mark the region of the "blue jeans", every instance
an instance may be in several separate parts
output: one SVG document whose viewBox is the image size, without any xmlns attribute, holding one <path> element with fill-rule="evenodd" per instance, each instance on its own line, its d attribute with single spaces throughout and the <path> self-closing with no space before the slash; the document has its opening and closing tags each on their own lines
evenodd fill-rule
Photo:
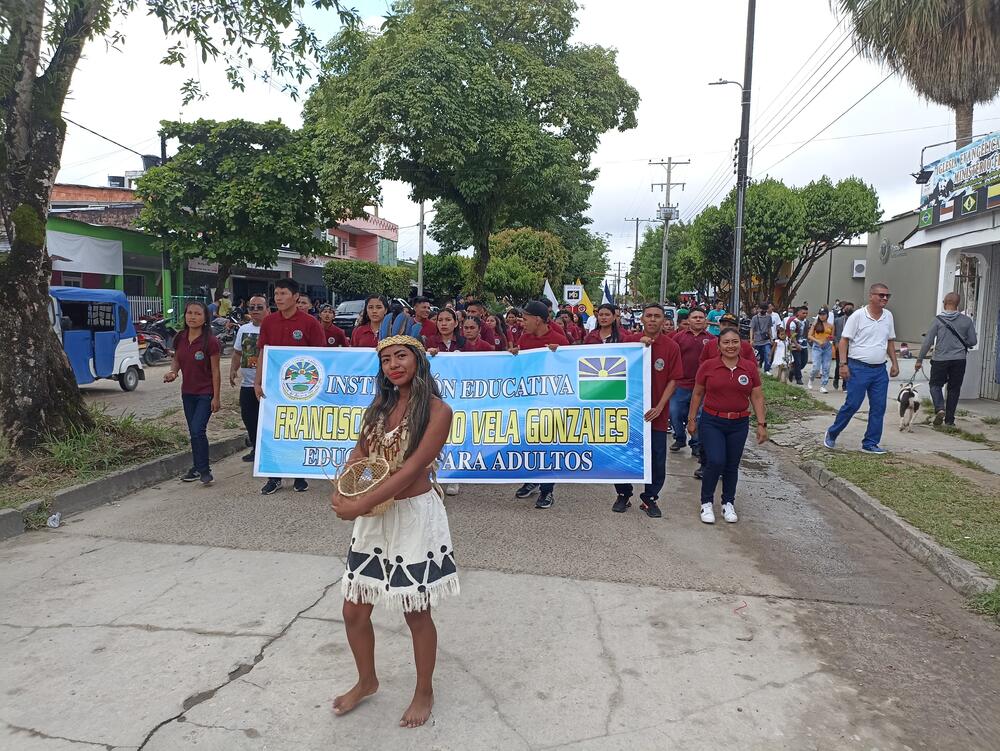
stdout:
<svg viewBox="0 0 1000 751">
<path fill-rule="evenodd" d="M 834 441 L 846 427 L 851 419 L 861 406 L 866 396 L 869 402 L 869 411 L 868 424 L 862 443 L 862 448 L 873 448 L 878 446 L 882 435 L 884 414 L 886 408 L 889 379 L 885 364 L 872 366 L 850 357 L 847 361 L 850 376 L 846 383 L 847 395 L 844 405 L 840 409 L 833 424 L 827 432 Z"/>
<path fill-rule="evenodd" d="M 825 387 L 828 383 L 829 379 L 829 373 L 833 350 L 832 342 L 828 342 L 821 346 L 814 343 L 812 346 L 812 354 L 813 366 L 811 379 L 815 379 L 819 374 L 821 377 L 821 386 Z"/>
<path fill-rule="evenodd" d="M 755 345 L 753 347 L 757 354 L 757 359 L 759 364 L 766 372 L 770 372 L 771 361 L 771 354 L 772 346 L 770 342 L 759 345 Z"/>
<path fill-rule="evenodd" d="M 207 425 L 211 415 L 212 395 L 204 395 L 182 394 L 183 408 L 189 431 L 193 460 L 193 470 L 203 473 L 210 471 L 209 460 L 209 444 L 206 433 Z"/>
<path fill-rule="evenodd" d="M 671 397 L 669 404 L 670 421 L 674 438 L 681 446 L 685 445 L 687 433 L 686 431 L 687 421 L 693 389 L 684 388 L 678 386 Z M 698 432 L 690 437 L 690 444 L 693 450 L 699 447 Z"/>
<path fill-rule="evenodd" d="M 651 483 L 646 485 L 640 496 L 643 501 L 656 500 L 665 482 L 665 474 L 667 454 L 667 432 L 653 429 L 651 433 L 651 462 L 652 466 Z M 615 484 L 616 493 L 620 496 L 631 498 L 633 494 L 633 486 L 629 484 Z"/>
<path fill-rule="evenodd" d="M 722 477 L 722 503 L 734 503 L 738 479 L 739 468 L 749 429 L 749 418 L 727 419 L 703 413 L 699 421 L 699 432 L 702 442 L 702 454 L 706 460 L 703 472 L 701 492 L 701 504 L 709 504 L 713 503 L 718 480 Z"/>
</svg>

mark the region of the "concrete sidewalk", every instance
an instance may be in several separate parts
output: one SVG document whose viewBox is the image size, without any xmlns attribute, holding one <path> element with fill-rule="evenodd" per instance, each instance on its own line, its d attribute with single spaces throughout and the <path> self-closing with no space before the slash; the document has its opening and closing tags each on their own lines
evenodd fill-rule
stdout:
<svg viewBox="0 0 1000 751">
<path fill-rule="evenodd" d="M 559 485 L 554 509 L 543 512 L 511 499 L 512 487 L 468 486 L 447 500 L 462 579 L 462 596 L 436 610 L 440 644 L 433 723 L 420 730 L 396 727 L 414 685 L 411 646 L 402 618 L 376 611 L 381 692 L 348 717 L 333 717 L 329 699 L 354 682 L 354 667 L 340 620 L 339 575 L 351 528 L 329 512 L 326 484 L 264 497 L 238 457 L 218 464 L 215 489 L 169 482 L 70 519 L 63 528 L 33 533 L 0 545 L 0 594 L 5 604 L 0 634 L 7 648 L 0 664 L 0 747 L 21 751 L 98 747 L 160 749 L 505 749 L 930 748 L 992 749 L 1000 732 L 1000 631 L 962 609 L 962 600 L 851 511 L 799 474 L 777 450 L 752 448 L 745 459 L 737 525 L 700 525 L 692 460 L 684 453 L 670 456 L 664 520 L 651 520 L 639 513 L 611 514 L 612 488 Z"/>
</svg>

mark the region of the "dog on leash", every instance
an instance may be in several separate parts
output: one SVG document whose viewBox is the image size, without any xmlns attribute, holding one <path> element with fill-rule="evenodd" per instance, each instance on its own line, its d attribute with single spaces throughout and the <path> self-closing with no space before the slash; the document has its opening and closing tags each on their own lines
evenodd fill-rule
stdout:
<svg viewBox="0 0 1000 751">
<path fill-rule="evenodd" d="M 899 431 L 912 432 L 912 422 L 920 407 L 920 399 L 917 395 L 917 387 L 911 382 L 901 385 L 897 398 L 899 405 L 900 422 Z"/>
</svg>

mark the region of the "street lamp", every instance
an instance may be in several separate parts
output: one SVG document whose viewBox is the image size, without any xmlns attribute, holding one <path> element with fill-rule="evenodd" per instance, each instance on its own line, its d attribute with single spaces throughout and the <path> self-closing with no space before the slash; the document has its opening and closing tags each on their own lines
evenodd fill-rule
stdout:
<svg viewBox="0 0 1000 751">
<path fill-rule="evenodd" d="M 747 170 L 752 72 L 754 31 L 756 0 L 748 0 L 744 79 L 742 84 L 722 78 L 708 85 L 717 85 L 734 84 L 741 89 L 742 108 L 740 137 L 738 146 L 737 173 L 736 220 L 731 291 L 730 312 L 739 315 L 740 307 L 740 295 L 741 257 L 743 241 L 745 196 L 747 180 Z"/>
</svg>

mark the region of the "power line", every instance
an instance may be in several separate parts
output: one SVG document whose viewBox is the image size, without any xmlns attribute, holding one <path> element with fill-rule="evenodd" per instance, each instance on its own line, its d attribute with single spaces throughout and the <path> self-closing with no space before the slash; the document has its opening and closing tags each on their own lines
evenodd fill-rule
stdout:
<svg viewBox="0 0 1000 751">
<path fill-rule="evenodd" d="M 128 151 L 142 157 L 142 153 L 132 148 L 114 140 L 88 127 L 82 125 L 63 115 L 64 120 L 109 142 L 124 150 Z"/>
</svg>

